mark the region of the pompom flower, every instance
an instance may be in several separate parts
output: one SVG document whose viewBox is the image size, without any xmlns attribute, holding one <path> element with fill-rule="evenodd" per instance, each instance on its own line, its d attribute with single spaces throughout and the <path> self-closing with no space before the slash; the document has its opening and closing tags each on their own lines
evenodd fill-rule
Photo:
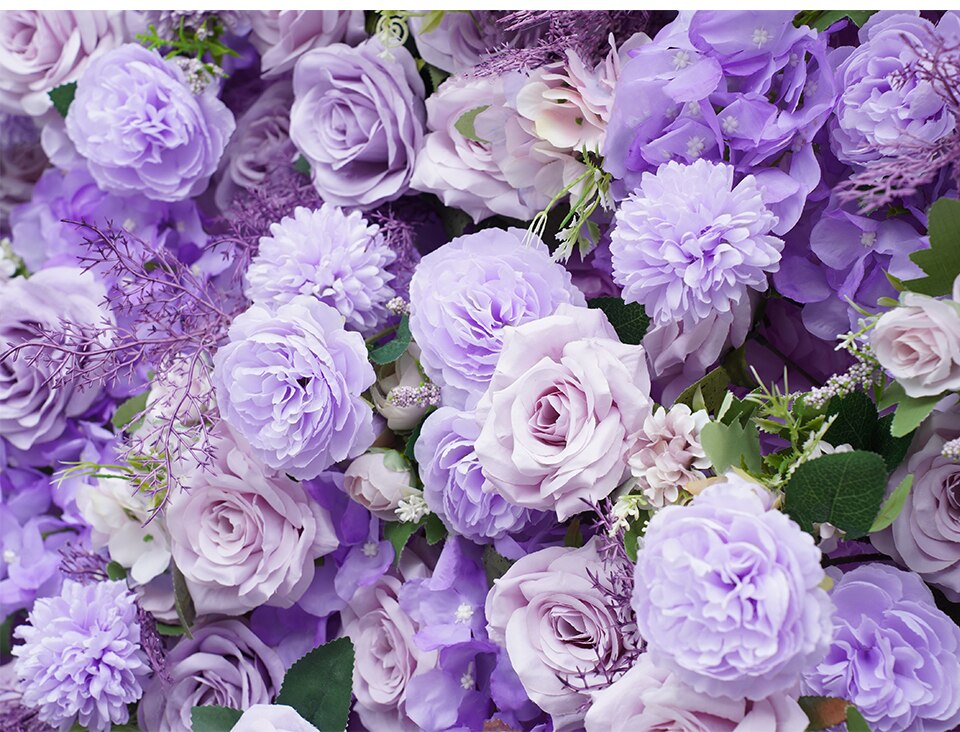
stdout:
<svg viewBox="0 0 960 732">
<path fill-rule="evenodd" d="M 256 303 L 271 307 L 286 303 L 298 295 L 311 295 L 336 309 L 346 320 L 348 327 L 361 331 L 372 328 L 386 315 L 385 303 L 394 297 L 394 291 L 388 284 L 394 276 L 385 270 L 396 258 L 396 254 L 387 246 L 376 225 L 369 224 L 357 210 L 348 214 L 331 204 L 323 204 L 318 210 L 296 207 L 294 215 L 271 225 L 270 236 L 260 238 L 258 254 L 246 272 L 246 294 Z"/>
<path fill-rule="evenodd" d="M 632 605 L 636 613 L 637 627 L 654 661 L 667 667 L 698 692 L 757 701 L 795 686 L 802 672 L 822 659 L 831 638 L 830 600 L 820 585 L 825 578 L 815 541 L 783 513 L 769 508 L 765 489 L 730 473 L 724 482 L 710 486 L 687 506 L 666 506 L 651 519 L 637 560 Z"/>
<path fill-rule="evenodd" d="M 125 724 L 129 718 L 128 705 L 141 698 L 143 678 L 151 673 L 147 658 L 140 645 L 141 634 L 134 595 L 120 581 L 85 584 L 67 581 L 58 597 L 39 599 L 28 616 L 28 623 L 17 627 L 14 634 L 25 642 L 13 648 L 15 668 L 23 693 L 22 704 L 39 710 L 39 718 L 51 726 L 66 729 L 77 721 L 84 729 L 95 731 L 109 730 L 112 724 Z"/>
<path fill-rule="evenodd" d="M 674 161 L 661 165 L 655 174 L 645 173 L 637 190 L 621 206 L 616 215 L 616 225 L 610 239 L 615 281 L 622 286 L 625 301 L 640 302 L 657 325 L 679 320 L 691 325 L 715 313 L 727 313 L 748 297 L 749 290 L 766 291 L 767 273 L 778 270 L 783 241 L 769 233 L 778 220 L 763 202 L 756 179 L 749 174 L 734 187 L 734 167 L 700 159 L 687 166 Z"/>
<path fill-rule="evenodd" d="M 297 296 L 274 311 L 255 304 L 233 321 L 229 332 L 230 342 L 218 350 L 214 359 L 213 380 L 220 412 L 231 427 L 250 443 L 251 447 L 266 464 L 302 480 L 314 478 L 333 463 L 360 455 L 374 440 L 373 411 L 361 396 L 376 380 L 361 334 L 344 330 L 342 317 L 335 309 L 309 296 Z"/>
</svg>

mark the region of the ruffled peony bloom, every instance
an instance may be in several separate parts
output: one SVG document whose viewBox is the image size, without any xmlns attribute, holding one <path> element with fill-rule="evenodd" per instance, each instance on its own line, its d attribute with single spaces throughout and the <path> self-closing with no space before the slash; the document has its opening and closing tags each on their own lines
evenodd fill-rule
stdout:
<svg viewBox="0 0 960 732">
<path fill-rule="evenodd" d="M 712 465 L 700 443 L 699 432 L 709 420 L 709 416 L 705 410 L 694 412 L 685 404 L 676 404 L 668 410 L 661 407 L 647 416 L 644 421 L 636 451 L 629 459 L 630 470 L 638 480 L 638 486 L 652 506 L 660 508 L 669 503 L 675 503 L 685 483 L 705 477 L 704 471 Z"/>
<path fill-rule="evenodd" d="M 421 362 L 427 375 L 442 388 L 443 404 L 460 408 L 472 407 L 487 387 L 500 353 L 506 326 L 514 326 L 552 314 L 561 303 L 585 305 L 582 294 L 572 285 L 569 273 L 551 259 L 546 246 L 537 239 L 524 245 L 524 231 L 517 229 L 487 229 L 454 240 L 424 257 L 417 268 L 410 286 L 410 329 L 421 350 Z"/>
<path fill-rule="evenodd" d="M 336 206 L 325 204 L 315 210 L 297 207 L 292 217 L 286 217 L 270 226 L 270 237 L 261 237 L 258 253 L 246 272 L 246 295 L 258 304 L 273 308 L 288 302 L 299 295 L 313 296 L 337 310 L 346 320 L 347 326 L 360 331 L 369 330 L 386 316 L 385 303 L 394 297 L 395 292 L 389 285 L 394 276 L 386 269 L 397 257 L 383 239 L 378 226 L 369 224 L 357 210 L 348 214 Z"/>
<path fill-rule="evenodd" d="M 474 446 L 486 477 L 500 494 L 516 505 L 543 510 L 554 510 L 561 521 L 589 509 L 590 502 L 598 502 L 610 494 L 628 474 L 627 462 L 650 408 L 650 386 L 643 347 L 622 344 L 602 311 L 562 304 L 554 314 L 509 330 L 488 389 L 477 406 L 477 421 L 483 426 Z"/>
<path fill-rule="evenodd" d="M 259 10 L 248 12 L 247 17 L 252 27 L 251 42 L 261 54 L 261 67 L 264 77 L 278 76 L 293 69 L 296 62 L 302 55 L 315 48 L 321 48 L 337 43 L 355 44 L 364 37 L 364 19 L 362 10 Z"/>
<path fill-rule="evenodd" d="M 399 451 L 380 448 L 375 448 L 353 460 L 344 473 L 344 489 L 351 498 L 383 521 L 393 521 L 397 520 L 396 511 L 403 499 L 419 494 L 419 490 L 414 487 L 414 478 L 409 461 Z"/>
<path fill-rule="evenodd" d="M 60 85 L 76 80 L 95 59 L 122 43 L 126 34 L 122 11 L 84 11 L 8 10 L 0 12 L 0 109 L 13 114 L 42 115 L 53 107 L 48 92 Z"/>
<path fill-rule="evenodd" d="M 338 548 L 338 540 L 329 514 L 309 497 L 302 485 L 281 474 L 274 474 L 252 458 L 228 436 L 221 436 L 215 445 L 216 464 L 199 468 L 184 478 L 185 490 L 171 496 L 166 518 L 173 558 L 185 578 L 199 613 L 241 614 L 263 604 L 288 607 L 301 597 L 313 579 L 316 560 Z"/>
<path fill-rule="evenodd" d="M 23 692 L 22 703 L 26 706 L 39 709 L 39 718 L 52 727 L 67 729 L 77 722 L 85 729 L 100 732 L 110 729 L 112 724 L 125 724 L 129 718 L 128 705 L 139 700 L 143 692 L 142 681 L 151 673 L 147 658 L 140 645 L 141 633 L 134 596 L 123 582 L 102 582 L 85 585 L 68 580 L 58 597 L 39 599 L 28 617 L 28 624 L 18 626 L 13 634 L 24 642 L 14 647 L 15 670 Z"/>
<path fill-rule="evenodd" d="M 257 704 L 247 708 L 230 732 L 320 732 L 312 724 L 307 721 L 293 708 L 287 705 L 271 704 Z"/>
<path fill-rule="evenodd" d="M 832 644 L 823 662 L 804 673 L 804 693 L 840 697 L 855 705 L 875 732 L 899 732 L 906 729 L 924 732 L 950 732 L 960 726 L 960 630 L 951 619 L 936 607 L 932 594 L 917 576 L 887 565 L 873 564 L 858 567 L 840 577 L 830 595 L 836 609 Z"/>
<path fill-rule="evenodd" d="M 486 543 L 525 528 L 535 515 L 527 509 L 513 505 L 497 492 L 484 476 L 473 444 L 481 430 L 473 413 L 460 411 L 450 407 L 442 407 L 426 418 L 414 447 L 423 486 L 423 494 L 428 506 L 453 531 L 477 543 Z"/>
<path fill-rule="evenodd" d="M 355 48 L 338 43 L 311 51 L 300 58 L 295 67 L 293 80 L 295 100 L 291 114 L 290 135 L 295 145 L 310 164 L 313 182 L 323 200 L 333 204 L 368 209 L 401 196 L 406 192 L 417 155 L 422 145 L 424 120 L 424 84 L 417 71 L 413 57 L 403 48 L 385 50 L 377 38 L 371 38 Z"/>
<path fill-rule="evenodd" d="M 67 134 L 87 163 L 91 173 L 103 189 L 122 195 L 138 193 L 155 200 L 177 201 L 202 193 L 216 169 L 235 126 L 233 115 L 217 97 L 216 85 L 211 85 L 200 95 L 193 94 L 180 67 L 164 60 L 159 53 L 134 44 L 126 44 L 95 60 L 78 81 L 75 97 L 66 120 Z"/>
<path fill-rule="evenodd" d="M 822 659 L 831 638 L 831 602 L 820 586 L 825 576 L 813 538 L 782 513 L 769 509 L 770 497 L 763 488 L 732 473 L 721 483 L 711 485 L 686 506 L 669 506 L 657 512 L 650 521 L 637 560 L 633 601 L 639 633 L 647 642 L 651 659 L 676 673 L 677 678 L 702 693 L 757 701 L 794 687 L 803 671 Z"/>
<path fill-rule="evenodd" d="M 139 708 L 138 721 L 143 732 L 191 732 L 191 707 L 213 705 L 245 710 L 256 705 L 270 704 L 279 692 L 285 669 L 280 657 L 256 636 L 243 621 L 231 619 L 205 623 L 193 628 L 193 638 L 182 638 L 166 657 L 166 668 L 172 680 L 168 683 L 156 676 L 145 692 Z"/>
<path fill-rule="evenodd" d="M 273 311 L 256 304 L 235 319 L 229 330 L 230 342 L 218 350 L 214 359 L 213 381 L 221 414 L 233 430 L 239 433 L 266 464 L 302 480 L 314 477 L 334 463 L 361 454 L 374 442 L 373 411 L 360 395 L 376 380 L 361 335 L 343 329 L 343 315 L 311 296 L 297 296 Z"/>
<path fill-rule="evenodd" d="M 757 182 L 749 175 L 734 186 L 734 169 L 728 165 L 699 160 L 688 166 L 673 162 L 662 165 L 655 174 L 645 173 L 639 188 L 621 206 L 616 215 L 616 227 L 610 237 L 615 279 L 623 288 L 623 297 L 629 302 L 640 302 L 657 325 L 680 320 L 691 327 L 714 313 L 726 314 L 748 298 L 750 290 L 766 291 L 768 272 L 777 271 L 783 241 L 769 234 L 777 219 L 762 202 Z"/>
</svg>

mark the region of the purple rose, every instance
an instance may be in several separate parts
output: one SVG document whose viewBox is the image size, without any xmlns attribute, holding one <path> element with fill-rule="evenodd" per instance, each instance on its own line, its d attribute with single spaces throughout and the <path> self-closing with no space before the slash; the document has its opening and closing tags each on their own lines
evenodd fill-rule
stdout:
<svg viewBox="0 0 960 732">
<path fill-rule="evenodd" d="M 283 663 L 273 650 L 264 644 L 242 621 L 230 619 L 207 623 L 193 628 L 193 639 L 184 637 L 166 657 L 166 668 L 173 681 L 167 683 L 157 675 L 145 692 L 139 708 L 138 721 L 143 732 L 188 732 L 192 731 L 191 712 L 193 706 L 217 705 L 245 710 L 255 705 L 271 703 L 279 691 L 284 673 Z"/>
<path fill-rule="evenodd" d="M 486 612 L 490 637 L 505 647 L 510 661 L 530 699 L 551 715 L 556 732 L 575 730 L 582 724 L 585 704 L 590 698 L 575 687 L 604 682 L 604 669 L 611 667 L 626 650 L 621 623 L 594 579 L 605 574 L 595 538 L 579 549 L 560 547 L 544 549 L 521 558 L 495 583 L 487 598 Z"/>
<path fill-rule="evenodd" d="M 164 60 L 159 53 L 134 44 L 126 44 L 95 60 L 78 81 L 75 97 L 66 120 L 67 134 L 87 163 L 91 173 L 103 189 L 123 195 L 138 192 L 153 200 L 176 201 L 202 193 L 216 169 L 235 125 L 232 113 L 217 97 L 217 84 L 211 84 L 199 95 L 193 94 L 181 67 Z"/>
<path fill-rule="evenodd" d="M 722 483 L 711 485 L 686 506 L 669 506 L 658 511 L 650 521 L 637 560 L 632 604 L 641 636 L 646 640 L 651 659 L 676 673 L 677 677 L 700 693 L 759 701 L 795 686 L 802 671 L 821 660 L 831 636 L 830 600 L 820 586 L 825 577 L 813 538 L 780 511 L 770 509 L 771 498 L 766 489 L 731 472 Z"/>
<path fill-rule="evenodd" d="M 552 314 L 561 303 L 585 305 L 582 294 L 572 285 L 570 275 L 562 266 L 552 260 L 546 246 L 537 238 L 527 242 L 521 229 L 488 229 L 457 238 L 423 258 L 415 271 L 410 288 L 410 329 L 421 350 L 421 362 L 427 375 L 442 388 L 443 404 L 460 408 L 472 407 L 487 387 L 499 356 L 507 326 L 514 326 Z"/>
<path fill-rule="evenodd" d="M 292 69 L 299 58 L 312 49 L 325 47 L 337 43 L 355 44 L 364 37 L 364 16 L 361 10 L 260 10 L 250 12 L 247 17 L 252 27 L 251 41 L 261 54 L 261 67 L 264 77 L 278 76 Z"/>
<path fill-rule="evenodd" d="M 643 654 L 630 670 L 607 687 L 594 694 L 593 703 L 585 717 L 586 732 L 631 732 L 639 730 L 681 730 L 713 732 L 805 732 L 810 721 L 795 699 L 783 694 L 756 701 L 711 696 L 695 692 L 668 669 L 654 664 L 649 654 Z"/>
<path fill-rule="evenodd" d="M 426 33 L 422 33 L 425 17 L 413 16 L 407 21 L 420 55 L 425 61 L 442 70 L 454 74 L 465 71 L 476 65 L 489 49 L 496 47 L 504 38 L 504 33 L 498 33 L 495 14 L 488 11 L 446 11 L 438 26 Z"/>
<path fill-rule="evenodd" d="M 271 704 L 256 704 L 246 709 L 241 717 L 232 728 L 230 732 L 318 732 L 317 728 L 306 720 L 293 708 L 287 705 Z"/>
<path fill-rule="evenodd" d="M 40 360 L 31 364 L 32 348 L 0 362 L 0 435 L 19 450 L 29 450 L 35 445 L 56 439 L 64 432 L 68 419 L 83 415 L 100 398 L 100 390 L 95 388 L 81 389 L 70 383 L 53 385 L 48 381 L 57 366 L 59 356 L 53 356 L 51 361 Z M 112 315 L 101 306 L 107 291 L 92 275 L 71 267 L 55 267 L 41 271 L 28 278 L 16 278 L 0 285 L 0 353 L 35 338 L 35 325 L 56 329 L 64 319 L 96 329 L 113 322 Z"/>
<path fill-rule="evenodd" d="M 262 604 L 289 607 L 303 594 L 313 579 L 316 559 L 333 551 L 338 545 L 336 534 L 329 514 L 309 497 L 302 486 L 285 475 L 273 473 L 257 462 L 229 437 L 220 437 L 216 444 L 216 463 L 208 468 L 199 468 L 183 480 L 188 489 L 171 496 L 167 515 L 167 523 L 174 560 L 186 579 L 199 613 L 241 614 Z"/>
<path fill-rule="evenodd" d="M 291 114 L 290 136 L 295 145 L 310 164 L 314 185 L 324 201 L 337 205 L 368 209 L 402 196 L 407 190 L 417 155 L 422 145 L 425 116 L 423 101 L 425 90 L 412 56 L 405 48 L 385 49 L 375 37 L 354 48 L 338 43 L 311 51 L 300 58 L 295 67 L 293 81 L 295 99 Z"/>
<path fill-rule="evenodd" d="M 255 304 L 233 321 L 229 331 L 230 342 L 218 350 L 214 359 L 213 381 L 220 411 L 233 430 L 239 433 L 266 464 L 302 480 L 313 478 L 332 464 L 361 454 L 374 442 L 373 411 L 361 395 L 376 381 L 361 334 L 344 330 L 343 315 L 313 297 L 302 294 L 272 310 Z"/>
<path fill-rule="evenodd" d="M 803 693 L 844 698 L 857 707 L 875 732 L 898 732 L 905 729 L 923 732 L 950 732 L 960 724 L 960 628 L 936 606 L 931 592 L 916 575 L 881 563 L 858 567 L 840 577 L 830 595 L 836 608 L 832 644 L 823 662 L 804 673 Z"/>
<path fill-rule="evenodd" d="M 8 221 L 12 208 L 30 199 L 34 185 L 49 163 L 40 143 L 40 132 L 31 118 L 24 116 L 13 116 L 0 111 L 0 157 L 3 161 L 3 165 L 0 169 L 0 231 L 9 232 Z"/>
<path fill-rule="evenodd" d="M 9 10 L 0 12 L 0 109 L 15 114 L 41 115 L 53 107 L 48 92 L 60 85 L 76 80 L 94 60 L 123 42 L 126 31 L 121 11 L 83 11 Z"/>
<path fill-rule="evenodd" d="M 650 385 L 643 347 L 622 344 L 602 311 L 562 304 L 554 314 L 509 330 L 489 387 L 477 407 L 477 419 L 483 426 L 474 446 L 485 475 L 499 493 L 516 505 L 543 510 L 555 510 L 560 521 L 589 509 L 589 502 L 598 502 L 610 494 L 627 476 L 627 461 L 650 409 Z"/>
<path fill-rule="evenodd" d="M 409 461 L 399 451 L 383 448 L 374 448 L 353 460 L 344 472 L 344 489 L 351 498 L 382 520 L 387 521 L 397 521 L 396 510 L 403 499 L 418 493 Z"/>
</svg>

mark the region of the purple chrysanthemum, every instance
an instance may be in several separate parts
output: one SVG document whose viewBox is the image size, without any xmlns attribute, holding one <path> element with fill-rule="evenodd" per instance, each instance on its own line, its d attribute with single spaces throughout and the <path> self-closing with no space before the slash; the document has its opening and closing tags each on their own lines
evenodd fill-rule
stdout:
<svg viewBox="0 0 960 732">
<path fill-rule="evenodd" d="M 141 682 L 151 671 L 141 645 L 135 598 L 123 582 L 102 582 L 85 585 L 68 580 L 59 596 L 38 600 L 28 618 L 29 623 L 18 627 L 14 634 L 25 642 L 14 648 L 16 672 L 23 689 L 23 705 L 39 709 L 39 717 L 51 726 L 66 728 L 76 721 L 87 730 L 108 730 L 112 724 L 125 724 L 129 717 L 127 705 L 138 700 L 142 694 Z"/>
<path fill-rule="evenodd" d="M 699 160 L 687 166 L 673 161 L 660 166 L 655 174 L 645 173 L 638 189 L 623 203 L 616 216 L 616 226 L 610 239 L 615 281 L 623 287 L 624 300 L 642 303 L 657 325 L 682 320 L 692 324 L 715 313 L 726 313 L 748 296 L 749 289 L 764 291 L 767 287 L 767 273 L 778 270 L 783 241 L 769 233 L 778 219 L 765 205 L 754 176 L 747 176 L 734 187 L 734 168 L 728 165 Z"/>
<path fill-rule="evenodd" d="M 270 226 L 270 235 L 260 239 L 258 254 L 248 269 L 246 294 L 256 303 L 272 307 L 286 303 L 298 295 L 311 295 L 339 311 L 346 319 L 348 326 L 361 331 L 372 328 L 386 315 L 385 305 L 395 294 L 389 283 L 394 276 L 385 269 L 397 257 L 383 239 L 378 226 L 369 224 L 357 210 L 347 214 L 336 206 L 325 204 L 315 211 L 299 206 L 292 216 Z"/>
</svg>

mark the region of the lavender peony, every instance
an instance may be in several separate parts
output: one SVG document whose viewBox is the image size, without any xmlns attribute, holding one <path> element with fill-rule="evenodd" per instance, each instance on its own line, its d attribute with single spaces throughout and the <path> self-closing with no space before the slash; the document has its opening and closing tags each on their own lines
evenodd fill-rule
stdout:
<svg viewBox="0 0 960 732">
<path fill-rule="evenodd" d="M 803 671 L 822 659 L 831 638 L 831 603 L 820 586 L 825 577 L 813 538 L 782 513 L 770 509 L 766 489 L 731 473 L 723 482 L 709 486 L 686 506 L 667 506 L 651 518 L 637 559 L 633 603 L 639 632 L 647 642 L 651 659 L 676 673 L 677 678 L 701 693 L 757 701 L 794 687 Z"/>
<path fill-rule="evenodd" d="M 261 67 L 264 77 L 278 76 L 293 69 L 296 62 L 300 57 L 312 49 L 325 47 L 335 43 L 355 44 L 364 37 L 364 25 L 363 12 L 359 10 L 258 10 L 247 13 L 252 27 L 251 41 L 261 54 Z"/>
<path fill-rule="evenodd" d="M 427 375 L 442 388 L 444 404 L 459 408 L 472 407 L 487 387 L 500 353 L 506 326 L 514 326 L 552 314 L 561 303 L 585 304 L 582 294 L 572 285 L 569 273 L 551 259 L 546 246 L 536 239 L 524 244 L 524 232 L 518 229 L 487 229 L 454 240 L 424 257 L 417 268 L 410 286 L 410 329 L 421 350 L 421 362 Z"/>
<path fill-rule="evenodd" d="M 219 410 L 232 429 L 239 433 L 266 464 L 302 480 L 312 478 L 336 462 L 359 455 L 372 444 L 374 437 L 372 408 L 360 397 L 376 380 L 361 335 L 344 330 L 342 314 L 311 296 L 298 296 L 272 310 L 256 304 L 234 319 L 229 331 L 230 341 L 216 352 L 213 379 Z"/>
<path fill-rule="evenodd" d="M 341 44 L 334 44 L 308 52 L 296 64 L 293 81 L 295 99 L 291 114 L 290 137 L 310 165 L 313 182 L 323 200 L 333 204 L 368 209 L 401 196 L 406 192 L 417 155 L 422 145 L 424 120 L 424 85 L 417 72 L 414 59 L 405 48 L 385 49 L 375 37 L 354 48 Z"/>
<path fill-rule="evenodd" d="M 216 169 L 235 125 L 232 113 L 217 97 L 217 85 L 212 84 L 200 95 L 193 94 L 180 67 L 167 61 L 156 51 L 150 51 L 139 45 L 126 44 L 95 60 L 80 79 L 66 121 L 67 135 L 87 162 L 91 173 L 103 189 L 120 194 L 140 193 L 153 200 L 176 201 L 202 193 Z"/>
</svg>

